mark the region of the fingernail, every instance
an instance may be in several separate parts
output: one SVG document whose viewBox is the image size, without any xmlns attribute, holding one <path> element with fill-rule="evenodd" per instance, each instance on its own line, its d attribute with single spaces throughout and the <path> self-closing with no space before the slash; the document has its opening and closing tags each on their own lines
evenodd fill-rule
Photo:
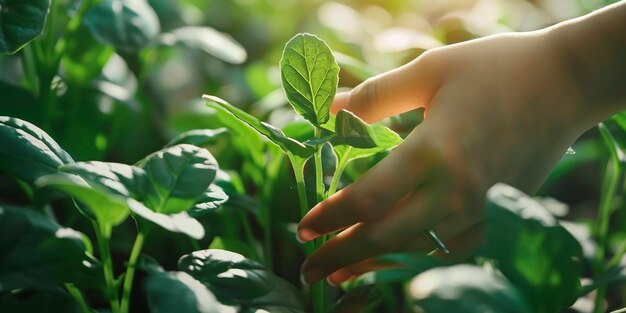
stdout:
<svg viewBox="0 0 626 313">
<path fill-rule="evenodd" d="M 307 228 L 302 229 L 298 230 L 297 235 L 297 239 L 300 243 L 304 243 L 313 239 L 318 238 L 319 234 Z"/>
<path fill-rule="evenodd" d="M 320 280 L 325 278 L 325 275 L 321 271 L 313 269 L 309 270 L 306 270 L 301 272 L 300 279 L 303 284 L 307 286 L 319 281 Z"/>
<path fill-rule="evenodd" d="M 332 286 L 335 287 L 337 286 L 337 283 L 333 282 L 330 276 L 326 278 L 327 283 Z"/>
<path fill-rule="evenodd" d="M 304 274 L 302 272 L 300 275 L 300 281 L 303 286 L 307 286 L 309 285 L 305 278 Z"/>
</svg>

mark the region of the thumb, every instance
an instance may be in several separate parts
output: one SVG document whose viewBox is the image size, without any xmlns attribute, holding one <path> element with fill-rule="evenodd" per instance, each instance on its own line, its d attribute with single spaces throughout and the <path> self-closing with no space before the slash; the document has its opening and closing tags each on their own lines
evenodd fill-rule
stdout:
<svg viewBox="0 0 626 313">
<path fill-rule="evenodd" d="M 426 57 L 427 53 L 409 63 L 400 67 L 368 79 L 348 92 L 337 93 L 330 110 L 334 113 L 344 109 L 354 113 L 368 123 L 376 122 L 387 117 L 395 115 L 421 107 L 425 107 L 431 100 L 440 84 L 440 74 L 432 57 Z"/>
</svg>

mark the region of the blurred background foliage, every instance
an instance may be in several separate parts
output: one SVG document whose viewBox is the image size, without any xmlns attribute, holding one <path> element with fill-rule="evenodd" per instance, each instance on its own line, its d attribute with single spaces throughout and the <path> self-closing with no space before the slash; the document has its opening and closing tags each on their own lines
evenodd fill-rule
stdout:
<svg viewBox="0 0 626 313">
<path fill-rule="evenodd" d="M 52 0 L 51 12 L 42 35 L 15 55 L 0 55 L 0 114 L 22 118 L 39 126 L 54 138 L 77 160 L 102 160 L 132 164 L 184 131 L 225 126 L 217 115 L 199 99 L 202 94 L 216 95 L 277 126 L 285 126 L 296 118 L 281 89 L 278 63 L 284 44 L 297 32 L 312 32 L 324 39 L 335 52 L 341 68 L 339 86 L 347 88 L 355 86 L 369 77 L 404 64 L 429 49 L 502 32 L 536 30 L 586 13 L 615 1 L 601 0 L 357 0 L 350 1 L 290 0 L 148 0 L 149 7 L 143 8 L 158 17 L 153 24 L 145 25 L 144 43 L 137 47 L 111 44 L 114 39 L 95 36 L 88 23 L 78 25 L 59 60 L 49 59 L 57 43 L 65 37 L 65 26 L 78 11 L 80 0 Z M 549 206 L 555 215 L 570 221 L 566 225 L 582 244 L 586 257 L 593 258 L 595 245 L 591 239 L 594 233 L 604 167 L 610 154 L 596 129 L 585 134 L 573 147 L 576 153 L 565 156 L 538 194 L 558 199 L 566 204 Z M 219 140 L 210 146 L 222 168 L 239 172 L 238 186 L 252 197 L 259 194 L 251 182 L 258 173 L 246 168 L 242 157 L 254 142 L 243 140 Z M 223 221 L 234 220 L 239 212 L 235 211 L 217 220 L 205 220 L 210 237 L 206 243 L 245 253 L 245 249 L 232 239 L 238 231 L 237 225 Z M 295 191 L 290 194 L 281 191 L 291 189 L 291 179 L 276 182 L 272 199 L 265 199 L 284 213 L 282 219 L 292 223 L 297 221 Z M 0 199 L 3 204 L 27 204 L 29 196 L 6 176 L 0 176 Z M 293 259 L 293 250 L 278 247 L 275 268 L 282 275 L 296 282 L 300 261 Z M 421 121 L 421 112 L 415 110 L 386 121 L 403 136 Z M 152 240 L 151 254 L 163 256 L 173 250 L 186 251 L 190 249 L 188 241 L 175 239 Z M 626 217 L 621 209 L 611 223 L 612 234 L 609 239 L 617 251 L 626 238 Z M 347 170 L 345 185 L 378 159 L 374 158 L 357 164 Z M 621 305 L 626 297 L 626 288 L 609 288 L 611 307 Z M 593 303 L 583 296 L 575 306 L 577 312 L 589 312 Z M 73 223 L 69 215 L 66 225 L 88 232 Z M 284 165 L 280 170 L 285 178 L 290 175 Z M 620 130 L 620 119 L 612 126 Z M 224 237 L 218 242 L 212 240 L 218 235 Z M 182 253 L 173 253 L 172 262 Z M 125 252 L 128 247 L 112 247 Z"/>
</svg>

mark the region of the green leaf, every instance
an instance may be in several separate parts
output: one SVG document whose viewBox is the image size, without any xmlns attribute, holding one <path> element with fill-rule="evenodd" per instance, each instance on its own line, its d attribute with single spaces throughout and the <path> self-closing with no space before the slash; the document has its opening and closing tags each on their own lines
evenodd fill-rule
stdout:
<svg viewBox="0 0 626 313">
<path fill-rule="evenodd" d="M 181 144 L 158 151 L 148 156 L 137 164 L 147 172 L 148 182 L 148 192 L 144 203 L 152 210 L 158 213 L 170 214 L 182 212 L 191 208 L 207 190 L 215 178 L 218 165 L 215 159 L 208 150 L 187 144 Z"/>
<path fill-rule="evenodd" d="M 42 33 L 49 10 L 50 0 L 2 0 L 0 3 L 0 52 L 12 54 L 16 52 L 29 42 Z"/>
<path fill-rule="evenodd" d="M 133 199 L 127 199 L 127 204 L 130 210 L 138 217 L 142 219 L 153 223 L 171 232 L 173 232 L 185 234 L 193 238 L 198 240 L 203 238 L 205 234 L 205 229 L 197 220 L 190 216 L 187 212 L 183 212 L 175 214 L 165 214 L 152 211 L 140 202 Z"/>
<path fill-rule="evenodd" d="M 237 108 L 225 101 L 217 97 L 205 95 L 203 97 L 210 104 L 217 109 L 225 110 L 237 118 L 240 122 L 245 124 L 267 138 L 281 149 L 285 153 L 295 155 L 305 159 L 314 154 L 316 150 L 314 146 L 306 145 L 284 135 L 283 131 L 271 125 L 260 121 L 255 117 Z"/>
<path fill-rule="evenodd" d="M 351 112 L 342 109 L 337 115 L 335 125 L 336 136 L 330 140 L 333 145 L 333 149 L 340 163 L 346 164 L 356 159 L 368 157 L 378 153 L 392 148 L 400 144 L 403 140 L 397 133 L 383 125 L 379 124 L 369 125 Z"/>
<path fill-rule="evenodd" d="M 146 194 L 147 184 L 147 176 L 145 171 L 138 167 L 117 163 L 94 161 L 88 162 L 77 162 L 64 165 L 59 168 L 60 172 L 76 175 L 91 183 L 97 184 L 102 188 L 122 197 L 131 197 L 137 199 L 141 199 Z"/>
<path fill-rule="evenodd" d="M 103 187 L 100 182 L 85 179 L 77 175 L 69 174 L 51 174 L 40 178 L 36 181 L 36 185 L 40 188 L 54 188 L 63 192 L 71 196 L 80 203 L 87 207 L 87 209 L 78 207 L 80 211 L 88 217 L 97 221 L 102 225 L 116 225 L 122 223 L 127 217 L 129 213 L 129 209 L 126 197 L 122 195 L 112 192 L 111 189 Z"/>
<path fill-rule="evenodd" d="M 180 144 L 189 144 L 201 147 L 209 145 L 215 143 L 216 141 L 229 135 L 231 133 L 225 128 L 220 128 L 216 129 L 203 129 L 191 130 L 183 133 L 172 139 L 165 147 L 169 147 Z"/>
<path fill-rule="evenodd" d="M 522 296 L 506 279 L 492 272 L 480 267 L 472 265 L 456 265 L 458 266 L 436 268 L 425 272 L 414 278 L 409 285 L 409 294 L 412 299 L 412 303 L 426 312 L 444 312 L 467 313 L 492 312 L 523 313 L 538 312 L 529 310 Z"/>
<path fill-rule="evenodd" d="M 206 214 L 218 208 L 226 202 L 229 198 L 227 194 L 218 185 L 212 184 L 208 189 L 187 213 L 193 217 L 198 217 Z"/>
<path fill-rule="evenodd" d="M 283 87 L 289 102 L 299 114 L 316 126 L 321 126 L 330 118 L 330 108 L 337 89 L 339 68 L 331 51 L 324 41 L 312 34 L 298 34 L 289 41 L 284 48 L 282 57 L 280 61 L 281 74 Z"/>
<path fill-rule="evenodd" d="M 121 51 L 132 52 L 140 50 L 150 44 L 160 31 L 160 26 L 158 18 L 152 7 L 149 6 L 145 0 L 102 0 L 90 9 L 86 14 L 83 22 L 97 40 L 110 45 Z"/>
<path fill-rule="evenodd" d="M 17 289 L 53 289 L 64 283 L 75 282 L 80 284 L 88 277 L 95 281 L 101 281 L 101 268 L 98 262 L 88 255 L 80 233 L 71 229 L 62 227 L 51 220 L 31 210 L 27 209 L 0 207 L 0 271 L 0 293 Z"/>
<path fill-rule="evenodd" d="M 220 304 L 212 293 L 202 284 L 185 272 L 162 272 L 152 271 L 146 280 L 145 284 L 147 293 L 147 300 L 150 311 L 154 313 L 159 312 L 203 313 L 220 313 Z"/>
<path fill-rule="evenodd" d="M 169 46 L 178 45 L 193 49 L 199 49 L 224 61 L 234 64 L 240 64 L 246 61 L 247 57 L 247 53 L 243 47 L 229 35 L 218 31 L 213 28 L 205 26 L 184 26 L 161 35 L 159 41 L 161 44 Z"/>
<path fill-rule="evenodd" d="M 299 294 L 294 288 L 285 281 L 279 278 L 255 261 L 246 258 L 239 254 L 224 250 L 211 249 L 198 251 L 182 256 L 178 263 L 179 269 L 188 273 L 208 287 L 223 303 L 236 303 L 254 307 L 277 306 L 298 309 L 302 309 Z"/>
<path fill-rule="evenodd" d="M 39 177 L 52 173 L 56 173 L 59 166 L 64 164 L 73 162 L 71 156 L 66 152 L 48 135 L 42 130 L 30 123 L 16 118 L 0 116 L 0 147 L 0 168 L 8 174 L 16 178 L 31 184 Z"/>
<path fill-rule="evenodd" d="M 576 300 L 580 287 L 582 249 L 574 237 L 538 202 L 515 188 L 502 184 L 496 184 L 487 192 L 484 250 L 488 256 L 496 260 L 500 270 L 525 296 L 534 312 L 555 312 L 570 305 Z"/>
</svg>

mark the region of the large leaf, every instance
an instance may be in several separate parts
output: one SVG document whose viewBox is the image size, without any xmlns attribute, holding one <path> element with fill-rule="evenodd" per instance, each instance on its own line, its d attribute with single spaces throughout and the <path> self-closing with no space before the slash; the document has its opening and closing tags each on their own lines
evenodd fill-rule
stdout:
<svg viewBox="0 0 626 313">
<path fill-rule="evenodd" d="M 250 127 L 270 140 L 271 142 L 280 147 L 283 152 L 293 154 L 305 159 L 311 156 L 316 151 L 315 147 L 304 144 L 286 136 L 280 129 L 266 123 L 262 122 L 257 118 L 237 108 L 225 101 L 217 97 L 205 95 L 203 97 L 210 104 L 217 104 L 212 106 L 218 109 L 225 110 L 237 118 L 242 123 Z"/>
<path fill-rule="evenodd" d="M 420 274 L 411 281 L 409 289 L 409 294 L 412 299 L 412 303 L 427 312 L 483 313 L 488 312 L 497 313 L 501 312 L 514 313 L 524 313 L 537 312 L 529 310 L 521 294 L 504 278 L 480 267 L 471 265 L 458 265 L 450 267 L 435 268 Z"/>
<path fill-rule="evenodd" d="M 216 129 L 201 129 L 191 130 L 183 133 L 177 136 L 170 141 L 165 147 L 170 147 L 179 144 L 189 144 L 201 147 L 204 146 L 215 143 L 216 141 L 229 135 L 231 133 L 225 128 L 220 128 Z"/>
<path fill-rule="evenodd" d="M 241 304 L 246 306 L 261 307 L 275 306 L 301 310 L 302 308 L 297 291 L 285 281 L 279 278 L 255 261 L 248 259 L 237 253 L 219 249 L 199 250 L 183 256 L 178 261 L 179 269 L 188 273 L 208 287 L 223 303 Z"/>
<path fill-rule="evenodd" d="M 89 179 L 85 179 L 77 175 L 62 173 L 64 174 L 52 174 L 42 177 L 36 181 L 36 185 L 40 188 L 54 188 L 63 192 L 71 196 L 79 202 L 79 210 L 89 218 L 93 219 L 104 225 L 116 225 L 122 223 L 127 217 L 129 213 L 129 209 L 126 196 L 113 192 L 111 188 L 103 186 L 100 182 Z M 118 188 L 123 186 L 114 186 Z"/>
<path fill-rule="evenodd" d="M 170 214 L 182 212 L 191 208 L 207 190 L 215 178 L 218 167 L 217 162 L 208 150 L 187 144 L 181 144 L 158 151 L 148 156 L 137 164 L 145 169 L 148 177 L 148 192 L 144 203 L 152 210 L 158 213 Z"/>
<path fill-rule="evenodd" d="M 56 173 L 59 166 L 64 164 L 73 162 L 71 156 L 67 153 L 48 135 L 42 130 L 30 123 L 16 118 L 0 116 L 0 147 L 0 169 L 12 176 L 31 184 L 38 178 L 47 174 Z"/>
<path fill-rule="evenodd" d="M 36 37 L 42 33 L 46 18 L 49 12 L 50 0 L 0 0 L 0 53 L 14 53 Z"/>
<path fill-rule="evenodd" d="M 328 120 L 330 115 L 330 108 L 337 89 L 339 68 L 331 51 L 324 41 L 312 34 L 298 34 L 285 45 L 280 63 L 282 82 L 288 100 L 297 112 L 316 126 L 320 126 Z"/>
<path fill-rule="evenodd" d="M 582 249 L 576 240 L 540 203 L 514 188 L 503 184 L 497 184 L 488 191 L 486 209 L 486 228 L 484 249 L 488 256 L 496 260 L 500 270 L 525 296 L 534 312 L 555 312 L 570 305 L 576 300 L 580 287 Z"/>
<path fill-rule="evenodd" d="M 83 22 L 91 32 L 95 38 L 104 43 L 109 44 L 122 51 L 133 52 L 141 49 L 148 45 L 157 36 L 160 31 L 160 26 L 158 18 L 151 6 L 144 0 L 102 0 L 88 11 Z"/>
<path fill-rule="evenodd" d="M 199 49 L 224 61 L 235 64 L 240 64 L 246 61 L 247 57 L 247 53 L 243 47 L 231 37 L 210 27 L 192 26 L 185 26 L 173 30 L 160 36 L 160 42 L 165 45 L 180 45 L 188 48 Z"/>
<path fill-rule="evenodd" d="M 71 229 L 62 227 L 51 220 L 29 209 L 10 208 L 0 207 L 0 262 L 0 293 L 17 289 L 52 289 L 63 283 L 84 281 L 86 276 L 99 282 L 100 265 L 93 258 L 88 255 L 81 234 Z"/>
<path fill-rule="evenodd" d="M 62 172 L 77 175 L 91 183 L 96 183 L 101 187 L 108 190 L 114 194 L 126 197 L 131 197 L 137 199 L 141 199 L 146 194 L 147 184 L 147 177 L 145 171 L 141 168 L 124 164 L 107 162 L 93 161 L 88 162 L 78 162 L 65 165 L 60 167 L 58 171 Z"/>
<path fill-rule="evenodd" d="M 220 313 L 220 304 L 212 293 L 202 284 L 185 272 L 164 272 L 152 271 L 145 282 L 146 286 L 148 305 L 152 313 L 162 312 L 201 313 Z"/>
</svg>

